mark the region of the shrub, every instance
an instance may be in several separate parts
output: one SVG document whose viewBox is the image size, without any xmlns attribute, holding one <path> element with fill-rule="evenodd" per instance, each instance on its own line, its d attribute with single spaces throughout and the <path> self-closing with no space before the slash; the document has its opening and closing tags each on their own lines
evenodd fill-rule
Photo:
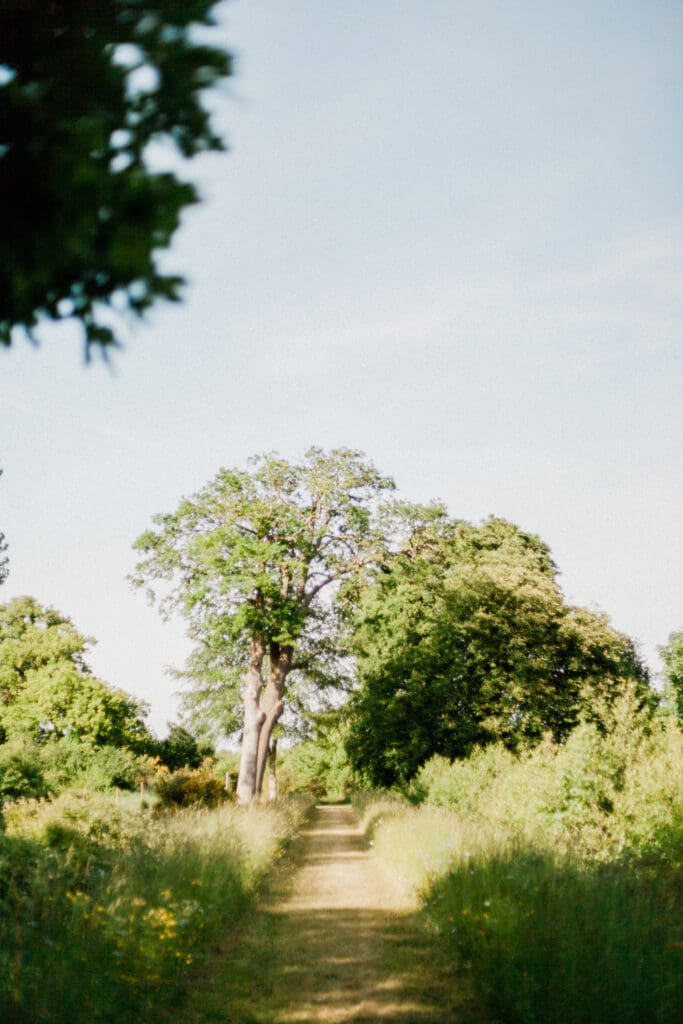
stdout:
<svg viewBox="0 0 683 1024">
<path fill-rule="evenodd" d="M 336 724 L 319 724 L 318 734 L 315 739 L 310 739 L 296 745 L 285 752 L 278 772 L 279 790 L 284 793 L 309 793 L 316 798 L 328 797 L 345 798 L 352 787 L 354 775 L 343 744 L 344 729 Z"/>
<path fill-rule="evenodd" d="M 0 802 L 4 799 L 15 799 L 23 797 L 45 797 L 48 793 L 48 786 L 41 763 L 39 747 L 29 742 L 13 741 L 0 746 Z"/>
<path fill-rule="evenodd" d="M 519 759 L 500 743 L 475 750 L 469 758 L 454 762 L 436 754 L 421 768 L 408 791 L 409 798 L 416 803 L 426 802 L 435 806 L 447 807 L 463 815 L 476 814 L 483 799 L 489 792 L 496 779 L 509 772 Z"/>
<path fill-rule="evenodd" d="M 161 763 L 167 767 L 170 772 L 183 768 L 199 768 L 206 759 L 212 757 L 215 752 L 210 743 L 200 743 L 187 728 L 178 724 L 169 724 L 169 732 L 166 738 L 153 744 L 154 750 Z"/>
<path fill-rule="evenodd" d="M 40 749 L 41 763 L 51 790 L 57 794 L 70 787 L 102 792 L 115 788 L 134 790 L 142 780 L 149 780 L 154 774 L 154 765 L 150 759 L 127 748 L 108 745 L 97 747 L 90 744 L 68 739 L 46 742 Z"/>
<path fill-rule="evenodd" d="M 451 763 L 440 757 L 432 758 L 419 772 L 409 794 L 412 799 L 446 808 L 500 836 L 552 850 L 605 861 L 621 857 L 653 857 L 681 865 L 683 842 L 683 790 L 679 783 L 683 770 L 683 733 L 670 718 L 650 720 L 626 697 L 614 705 L 608 723 L 582 723 L 561 746 L 547 739 L 534 749 L 515 756 L 498 744 L 476 752 L 468 759 Z"/>
<path fill-rule="evenodd" d="M 229 798 L 223 784 L 208 766 L 208 764 L 196 769 L 182 768 L 168 775 L 159 775 L 156 784 L 156 790 L 162 807 L 176 808 L 196 806 L 216 807 Z"/>
</svg>

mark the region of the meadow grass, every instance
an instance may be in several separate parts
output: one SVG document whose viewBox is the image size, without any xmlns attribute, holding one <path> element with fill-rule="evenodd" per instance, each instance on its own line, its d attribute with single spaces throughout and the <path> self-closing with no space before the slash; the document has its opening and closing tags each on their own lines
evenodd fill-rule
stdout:
<svg viewBox="0 0 683 1024">
<path fill-rule="evenodd" d="M 548 744 L 518 759 L 498 748 L 478 752 L 472 759 L 451 765 L 442 758 L 426 765 L 409 796 L 437 803 L 414 806 L 406 798 L 370 794 L 358 802 L 359 815 L 378 855 L 403 884 L 416 892 L 456 971 L 466 976 L 476 995 L 477 1014 L 491 1024 L 678 1024 L 683 1018 L 683 918 L 681 914 L 683 871 L 683 794 L 681 790 L 683 738 L 677 726 L 665 722 L 639 730 L 625 727 L 605 734 L 593 727 L 581 727 L 563 748 Z"/>
<path fill-rule="evenodd" d="M 434 880 L 425 893 L 425 909 L 439 928 L 444 946 L 451 952 L 454 964 L 465 969 L 490 1020 L 518 1024 L 538 1021 L 547 1024 L 672 1024 L 683 1020 L 683 929 L 671 890 L 620 866 L 599 864 L 588 865 L 527 849 L 512 849 L 470 859 L 468 867 L 455 869 Z"/>
<path fill-rule="evenodd" d="M 253 899 L 255 891 L 305 814 L 301 801 L 243 809 L 230 805 L 214 810 L 188 810 L 159 816 L 143 806 L 126 808 L 103 796 L 66 794 L 50 804 L 23 804 L 7 811 L 7 832 L 0 840 L 0 1018 L 19 1024 L 87 1024 L 169 1020 L 175 1017 L 196 971 L 212 943 L 230 931 Z"/>
</svg>

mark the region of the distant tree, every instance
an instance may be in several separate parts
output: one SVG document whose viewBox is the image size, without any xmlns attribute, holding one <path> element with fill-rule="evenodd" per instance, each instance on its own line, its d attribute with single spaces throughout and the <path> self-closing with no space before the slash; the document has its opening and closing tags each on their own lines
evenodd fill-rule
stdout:
<svg viewBox="0 0 683 1024">
<path fill-rule="evenodd" d="M 335 712 L 317 716 L 311 737 L 287 750 L 283 758 L 283 771 L 287 791 L 308 791 L 318 796 L 341 796 L 352 785 L 353 773 L 345 747 L 347 729 L 344 712 Z"/>
<path fill-rule="evenodd" d="M 166 767 L 172 772 L 182 768 L 198 769 L 206 759 L 214 754 L 214 748 L 209 743 L 200 743 L 185 726 L 177 724 L 171 724 L 167 737 L 155 744 L 155 752 Z"/>
<path fill-rule="evenodd" d="M 30 673 L 26 684 L 16 698 L 2 712 L 2 724 L 9 738 L 23 734 L 44 740 L 67 737 L 99 746 L 125 747 L 140 751 L 148 749 L 150 738 L 142 718 L 145 708 L 139 701 L 122 691 L 109 686 L 95 677 L 79 672 L 72 665 L 47 665 Z"/>
<path fill-rule="evenodd" d="M 25 596 L 16 598 L 0 606 L 0 717 L 3 707 L 12 703 L 29 683 L 32 674 L 41 669 L 68 666 L 78 674 L 87 675 L 89 671 L 85 658 L 88 647 L 93 643 L 93 639 L 80 634 L 68 618 L 52 608 L 43 606 L 33 597 Z"/>
<path fill-rule="evenodd" d="M 91 674 L 84 659 L 88 647 L 93 641 L 78 632 L 71 621 L 52 608 L 43 607 L 32 597 L 22 597 L 0 606 L 0 738 L 5 740 L 23 736 L 44 741 L 68 737 L 97 746 L 119 746 L 141 751 L 146 750 L 151 740 L 143 720 L 145 705 L 122 691 L 110 687 Z"/>
<path fill-rule="evenodd" d="M 563 740 L 583 714 L 590 717 L 592 704 L 614 700 L 628 680 L 636 680 L 642 701 L 651 699 L 647 675 L 630 640 L 612 629 L 604 616 L 567 606 L 556 581 L 556 569 L 546 544 L 504 520 L 491 518 L 481 526 L 447 521 L 416 531 L 403 550 L 389 558 L 382 573 L 363 589 L 356 614 L 352 648 L 357 658 L 359 688 L 352 701 L 347 745 L 353 764 L 375 784 L 390 785 L 406 781 L 434 753 L 453 758 L 467 755 L 473 747 L 499 740 L 511 747 L 537 741 L 546 731 Z"/>
<path fill-rule="evenodd" d="M 660 648 L 659 652 L 664 662 L 665 668 L 665 676 L 673 698 L 679 718 L 683 719 L 683 631 L 670 633 L 667 645 Z"/>
<path fill-rule="evenodd" d="M 225 707 L 235 706 L 238 676 L 242 682 L 243 734 L 237 797 L 244 804 L 260 793 L 273 730 L 283 712 L 290 676 L 304 675 L 311 685 L 324 686 L 339 680 L 339 591 L 383 559 L 388 543 L 378 515 L 378 500 L 394 485 L 358 452 L 344 449 L 327 452 L 312 447 L 301 462 L 290 463 L 272 454 L 255 458 L 249 471 L 223 470 L 196 496 L 182 501 L 174 513 L 154 517 L 156 528 L 140 536 L 134 546 L 142 555 L 132 583 L 146 587 L 154 600 L 157 583 L 168 584 L 161 610 L 179 610 L 186 618 L 201 663 L 211 668 L 210 690 L 222 687 Z M 190 664 L 190 681 L 206 687 L 196 659 Z"/>
<path fill-rule="evenodd" d="M 216 0 L 4 0 L 0 2 L 0 341 L 9 346 L 15 326 L 29 333 L 41 318 L 74 318 L 83 325 L 88 346 L 114 344 L 115 337 L 104 307 L 140 316 L 159 298 L 177 301 L 182 278 L 160 272 L 155 253 L 169 246 L 184 207 L 197 201 L 196 189 L 169 172 L 152 171 L 147 155 L 150 142 L 171 142 L 184 158 L 223 147 L 200 100 L 201 92 L 232 72 L 229 54 L 198 42 L 195 27 L 211 24 Z"/>
</svg>

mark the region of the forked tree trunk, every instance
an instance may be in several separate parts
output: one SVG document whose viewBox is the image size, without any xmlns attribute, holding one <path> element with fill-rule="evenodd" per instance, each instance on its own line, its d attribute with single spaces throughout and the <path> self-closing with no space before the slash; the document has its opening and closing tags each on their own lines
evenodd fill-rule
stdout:
<svg viewBox="0 0 683 1024">
<path fill-rule="evenodd" d="M 257 756 L 255 791 L 257 795 L 261 793 L 266 768 L 273 730 L 283 711 L 284 707 L 282 699 L 284 692 L 286 680 L 291 668 L 293 651 L 291 647 L 281 647 L 277 644 L 272 644 L 270 654 L 270 673 L 268 683 L 262 700 L 262 709 L 265 714 L 265 718 L 261 726 Z"/>
<path fill-rule="evenodd" d="M 245 805 L 251 803 L 257 791 L 257 768 L 260 736 L 267 716 L 260 706 L 261 693 L 264 685 L 262 670 L 265 652 L 263 642 L 256 639 L 252 644 L 249 655 L 249 664 L 245 674 L 243 694 L 244 714 L 244 726 L 241 750 L 240 767 L 236 791 L 237 803 Z"/>
</svg>

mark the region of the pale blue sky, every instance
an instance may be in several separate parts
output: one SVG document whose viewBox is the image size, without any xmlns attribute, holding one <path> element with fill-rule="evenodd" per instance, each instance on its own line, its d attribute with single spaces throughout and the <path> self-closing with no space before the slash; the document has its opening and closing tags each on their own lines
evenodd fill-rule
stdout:
<svg viewBox="0 0 683 1024">
<path fill-rule="evenodd" d="M 453 515 L 477 521 L 491 513 L 508 517 L 550 543 L 569 600 L 603 608 L 617 626 L 637 638 L 654 666 L 656 645 L 683 624 L 683 185 L 683 7 L 678 0 L 464 3 L 457 0 L 298 0 L 236 0 L 222 7 L 221 37 L 237 56 L 236 76 L 211 100 L 231 152 L 201 159 L 189 169 L 206 199 L 189 213 L 166 264 L 185 272 L 191 281 L 183 307 L 159 309 L 132 331 L 113 368 L 82 365 L 80 339 L 70 328 L 45 328 L 38 352 L 22 342 L 0 356 L 0 527 L 10 544 L 11 572 L 0 598 L 29 593 L 65 612 L 99 641 L 90 662 L 101 677 L 151 701 L 156 729 L 177 713 L 163 665 L 183 660 L 182 627 L 164 623 L 124 581 L 133 564 L 131 544 L 157 511 L 170 511 L 224 465 L 243 465 L 251 453 L 274 449 L 296 457 L 310 444 L 359 446 L 415 500 L 443 498 Z"/>
</svg>

